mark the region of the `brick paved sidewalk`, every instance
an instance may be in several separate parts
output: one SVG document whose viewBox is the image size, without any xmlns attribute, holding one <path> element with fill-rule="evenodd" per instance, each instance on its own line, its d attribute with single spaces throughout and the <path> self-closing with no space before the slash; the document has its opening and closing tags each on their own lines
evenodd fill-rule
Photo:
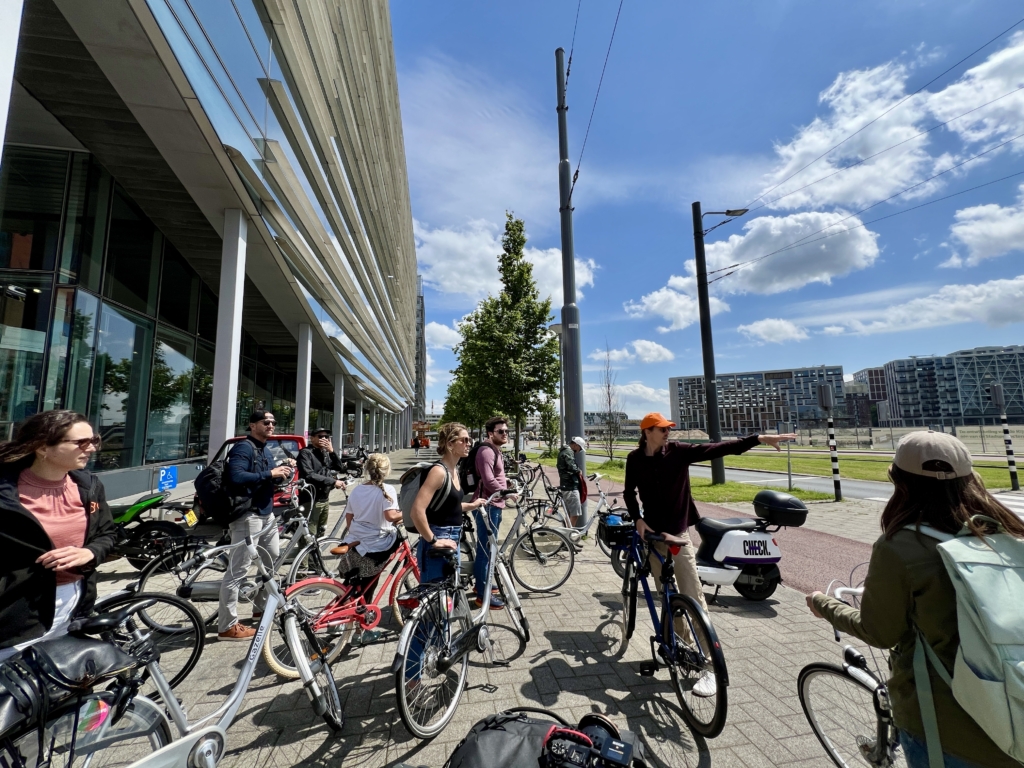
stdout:
<svg viewBox="0 0 1024 768">
<path fill-rule="evenodd" d="M 650 659 L 650 620 L 640 604 L 637 628 L 628 650 L 622 654 L 618 625 L 620 581 L 598 548 L 586 541 L 571 578 L 557 594 L 523 596 L 534 637 L 507 668 L 489 668 L 478 655 L 473 658 L 466 691 L 453 723 L 432 742 L 419 742 L 407 733 L 396 710 L 393 675 L 388 672 L 395 649 L 393 642 L 359 650 L 336 665 L 335 672 L 347 720 L 343 732 L 335 737 L 313 713 L 299 683 L 283 683 L 261 663 L 235 723 L 228 732 L 229 751 L 221 766 L 386 766 L 405 761 L 439 768 L 472 724 L 483 716 L 514 705 L 550 708 L 572 721 L 589 712 L 600 712 L 642 736 L 652 766 L 827 766 L 826 758 L 803 717 L 795 689 L 799 668 L 812 661 L 838 661 L 840 650 L 826 624 L 808 614 L 801 594 L 783 587 L 764 603 L 752 603 L 729 591 L 710 610 L 725 651 L 730 676 L 728 720 L 722 736 L 708 742 L 693 735 L 685 725 L 665 670 L 652 679 L 639 676 L 640 662 Z M 178 690 L 192 719 L 217 709 L 230 691 L 249 645 L 217 641 L 212 632 L 198 667 Z M 393 454 L 396 473 L 414 461 L 411 450 Z M 124 561 L 103 567 L 129 575 Z M 340 514 L 342 505 L 335 503 L 332 515 Z M 507 621 L 500 612 L 491 615 L 499 621 Z"/>
</svg>

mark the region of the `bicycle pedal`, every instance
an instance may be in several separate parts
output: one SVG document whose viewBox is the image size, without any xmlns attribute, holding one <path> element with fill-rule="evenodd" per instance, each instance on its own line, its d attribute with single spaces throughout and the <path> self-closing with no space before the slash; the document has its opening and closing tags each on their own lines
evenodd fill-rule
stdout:
<svg viewBox="0 0 1024 768">
<path fill-rule="evenodd" d="M 643 677 L 651 677 L 655 675 L 658 669 L 658 665 L 654 662 L 640 662 L 640 675 Z"/>
</svg>

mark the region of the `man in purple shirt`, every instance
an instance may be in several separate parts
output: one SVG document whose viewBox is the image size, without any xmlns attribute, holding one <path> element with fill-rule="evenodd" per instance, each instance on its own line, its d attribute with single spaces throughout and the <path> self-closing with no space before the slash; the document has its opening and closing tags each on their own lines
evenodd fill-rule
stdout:
<svg viewBox="0 0 1024 768">
<path fill-rule="evenodd" d="M 507 482 L 500 448 L 510 440 L 507 419 L 495 416 L 485 423 L 486 438 L 477 449 L 475 460 L 476 475 L 479 479 L 474 499 L 488 498 L 497 491 L 507 489 Z M 500 527 L 505 500 L 499 499 L 474 512 L 478 542 L 474 565 L 474 575 L 477 607 L 482 607 L 489 563 L 489 529 L 484 521 L 488 518 L 496 532 Z M 491 594 L 490 610 L 499 610 L 505 607 L 504 603 L 497 595 Z"/>
</svg>

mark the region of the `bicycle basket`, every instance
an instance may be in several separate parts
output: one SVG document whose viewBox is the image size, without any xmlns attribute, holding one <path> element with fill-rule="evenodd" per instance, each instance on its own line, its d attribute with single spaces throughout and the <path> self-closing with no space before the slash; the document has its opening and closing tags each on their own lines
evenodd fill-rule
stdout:
<svg viewBox="0 0 1024 768">
<path fill-rule="evenodd" d="M 598 527 L 598 537 L 602 543 L 609 547 L 619 549 L 629 546 L 634 528 L 632 522 L 626 521 L 619 522 L 618 524 L 608 522 L 608 517 L 603 517 L 599 520 Z"/>
</svg>

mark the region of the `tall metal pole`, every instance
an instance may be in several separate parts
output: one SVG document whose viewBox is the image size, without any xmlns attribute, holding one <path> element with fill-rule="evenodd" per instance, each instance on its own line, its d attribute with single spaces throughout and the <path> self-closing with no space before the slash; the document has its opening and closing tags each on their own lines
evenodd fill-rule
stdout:
<svg viewBox="0 0 1024 768">
<path fill-rule="evenodd" d="M 565 102 L 565 50 L 559 47 L 555 52 L 556 64 L 557 110 L 559 137 L 559 178 L 561 241 L 563 280 L 563 305 L 561 313 L 562 366 L 566 437 L 583 436 L 582 354 L 580 343 L 579 311 L 575 302 L 576 296 L 572 212 L 570 196 L 571 176 L 567 131 L 567 106 Z M 577 464 L 584 464 L 581 468 L 585 473 L 585 457 L 581 457 L 582 451 L 577 454 Z"/>
<path fill-rule="evenodd" d="M 716 443 L 721 441 L 721 436 L 710 310 L 701 205 L 699 201 L 692 204 L 697 275 L 696 276 L 699 308 L 705 390 L 706 420 L 710 442 Z M 712 484 L 721 484 L 725 482 L 724 458 L 718 458 L 711 461 L 712 475 Z"/>
</svg>

